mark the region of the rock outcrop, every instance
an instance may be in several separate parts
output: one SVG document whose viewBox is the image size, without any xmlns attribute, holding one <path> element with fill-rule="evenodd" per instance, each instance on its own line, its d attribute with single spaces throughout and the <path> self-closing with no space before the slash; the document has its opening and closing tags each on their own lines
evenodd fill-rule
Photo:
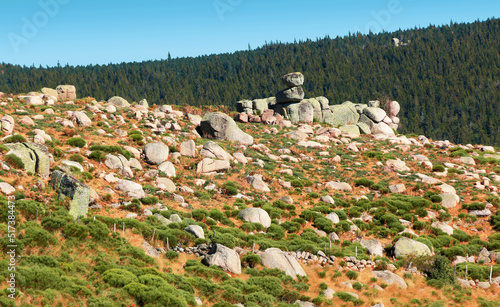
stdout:
<svg viewBox="0 0 500 307">
<path fill-rule="evenodd" d="M 220 244 L 213 244 L 209 252 L 203 260 L 209 265 L 215 265 L 221 268 L 225 271 L 236 274 L 241 274 L 241 263 L 239 255 L 232 249 Z"/>
<path fill-rule="evenodd" d="M 34 143 L 11 143 L 4 145 L 11 150 L 6 154 L 12 154 L 16 156 L 21 159 L 24 164 L 24 168 L 27 172 L 40 175 L 40 177 L 44 178 L 48 178 L 50 174 L 50 160 L 48 148 L 43 145 Z"/>
<path fill-rule="evenodd" d="M 52 177 L 50 183 L 51 187 L 59 193 L 59 197 L 67 197 L 71 198 L 69 214 L 76 219 L 80 217 L 85 217 L 88 212 L 88 208 L 90 201 L 90 195 L 91 191 L 90 187 L 82 183 L 74 177 L 57 170 L 52 173 Z"/>
<path fill-rule="evenodd" d="M 215 112 L 211 113 L 208 113 L 203 117 L 198 130 L 201 136 L 208 138 L 222 140 L 226 140 L 238 142 L 244 144 L 249 145 L 253 144 L 253 137 L 243 132 L 236 124 L 232 118 L 225 114 L 220 112 Z"/>
<path fill-rule="evenodd" d="M 297 261 L 295 257 L 284 252 L 277 248 L 270 248 L 260 255 L 261 256 L 262 264 L 267 268 L 277 268 L 283 271 L 288 275 L 292 277 L 303 276 L 308 276 L 304 270 Z"/>
</svg>

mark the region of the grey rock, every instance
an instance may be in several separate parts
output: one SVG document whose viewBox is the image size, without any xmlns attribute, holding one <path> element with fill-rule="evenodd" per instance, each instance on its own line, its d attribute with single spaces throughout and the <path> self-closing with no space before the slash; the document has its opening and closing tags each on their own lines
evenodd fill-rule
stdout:
<svg viewBox="0 0 500 307">
<path fill-rule="evenodd" d="M 283 271 L 288 275 L 295 278 L 297 276 L 307 276 L 307 275 L 297 260 L 293 256 L 283 252 L 277 248 L 269 248 L 263 253 L 261 255 L 262 264 L 267 268 L 277 268 Z"/>
<path fill-rule="evenodd" d="M 290 88 L 293 87 L 302 86 L 304 82 L 304 76 L 302 73 L 298 72 L 293 72 L 295 73 L 290 73 L 283 76 L 282 77 L 281 79 L 284 84 L 288 87 Z"/>
<path fill-rule="evenodd" d="M 172 214 L 170 217 L 170 221 L 173 223 L 182 223 L 182 220 L 178 214 Z"/>
<path fill-rule="evenodd" d="M 374 122 L 377 123 L 381 122 L 386 116 L 387 115 L 385 111 L 383 109 L 376 107 L 368 107 L 363 110 L 363 114 L 365 115 Z"/>
<path fill-rule="evenodd" d="M 460 200 L 459 196 L 455 194 L 451 193 L 443 193 L 439 195 L 443 198 L 442 199 L 441 205 L 446 208 L 451 209 L 455 207 L 459 204 Z"/>
<path fill-rule="evenodd" d="M 432 253 L 428 246 L 423 243 L 405 237 L 401 237 L 394 245 L 394 255 L 397 257 L 401 256 L 416 255 L 428 256 L 432 255 Z"/>
<path fill-rule="evenodd" d="M 335 212 L 332 212 L 325 216 L 325 217 L 331 221 L 332 221 L 333 224 L 336 224 L 340 222 L 340 220 L 338 216 Z"/>
<path fill-rule="evenodd" d="M 75 86 L 71 85 L 60 85 L 56 87 L 56 90 L 58 94 L 58 99 L 61 100 L 74 100 L 77 98 L 76 95 L 76 90 Z"/>
<path fill-rule="evenodd" d="M 172 193 L 176 191 L 177 190 L 176 186 L 173 182 L 173 181 L 167 178 L 163 178 L 159 177 L 156 180 L 156 185 L 162 190 Z"/>
<path fill-rule="evenodd" d="M 331 196 L 327 195 L 326 196 L 322 196 L 321 199 L 322 202 L 329 204 L 334 204 L 335 202 L 333 198 Z"/>
<path fill-rule="evenodd" d="M 401 194 L 406 192 L 406 188 L 404 184 L 399 184 L 395 185 L 391 185 L 388 187 L 390 192 L 393 193 L 399 193 Z"/>
<path fill-rule="evenodd" d="M 377 135 L 375 134 L 380 134 L 388 136 L 395 136 L 395 134 L 393 130 L 390 126 L 383 122 L 379 122 L 381 123 L 374 123 L 371 130 L 372 134 Z"/>
<path fill-rule="evenodd" d="M 375 239 L 371 239 L 367 240 L 362 239 L 360 242 L 360 243 L 362 247 L 367 249 L 370 254 L 370 255 L 379 256 L 383 257 L 383 253 L 384 249 L 382 245 L 379 241 Z"/>
<path fill-rule="evenodd" d="M 168 161 L 165 161 L 158 166 L 158 170 L 164 173 L 167 177 L 171 178 L 176 176 L 176 171 L 175 167 L 172 162 Z"/>
<path fill-rule="evenodd" d="M 145 146 L 144 151 L 145 158 L 147 163 L 159 165 L 160 164 L 167 160 L 169 155 L 169 149 L 167 145 L 163 143 L 159 142 L 157 143 L 150 143 Z"/>
<path fill-rule="evenodd" d="M 218 159 L 222 160 L 231 161 L 232 159 L 231 155 L 228 153 L 220 146 L 216 143 L 212 141 L 209 141 L 204 144 L 202 149 L 200 152 L 201 155 L 208 158 Z"/>
<path fill-rule="evenodd" d="M 236 274 L 241 274 L 241 262 L 238 254 L 233 250 L 227 247 L 220 244 L 214 244 L 207 255 L 203 260 L 209 265 L 215 265 L 222 268 L 224 270 Z"/>
<path fill-rule="evenodd" d="M 248 208 L 239 212 L 239 214 L 238 214 L 244 221 L 254 223 L 259 223 L 265 227 L 266 228 L 268 228 L 271 224 L 271 220 L 268 213 L 264 210 L 260 208 Z"/>
<path fill-rule="evenodd" d="M 57 170 L 52 173 L 52 177 L 50 182 L 50 186 L 58 193 L 61 198 L 65 197 L 69 197 L 71 199 L 70 203 L 70 207 L 69 214 L 76 219 L 79 217 L 85 217 L 88 212 L 88 209 L 90 201 L 90 187 L 82 183 L 74 177 Z"/>
<path fill-rule="evenodd" d="M 485 209 L 483 210 L 473 210 L 469 212 L 469 215 L 473 215 L 479 217 L 484 217 L 491 216 L 492 214 L 492 213 L 489 209 Z"/>
<path fill-rule="evenodd" d="M 204 158 L 201 162 L 198 163 L 196 172 L 199 174 L 202 174 L 216 172 L 222 172 L 227 171 L 230 167 L 230 163 L 229 161 L 221 160 L 216 160 L 208 158 Z"/>
<path fill-rule="evenodd" d="M 264 192 L 270 192 L 270 190 L 266 183 L 263 181 L 262 176 L 262 175 L 255 174 L 255 175 L 247 177 L 247 182 L 251 184 L 255 189 Z"/>
<path fill-rule="evenodd" d="M 476 262 L 480 262 L 480 261 L 486 264 L 491 262 L 490 253 L 485 247 L 483 247 L 478 255 L 477 260 Z"/>
<path fill-rule="evenodd" d="M 4 145 L 11 150 L 5 155 L 12 154 L 16 156 L 21 159 L 24 164 L 24 169 L 28 172 L 35 174 L 39 174 L 44 179 L 49 177 L 50 173 L 50 160 L 49 153 L 48 149 L 44 145 L 32 143 L 10 143 Z"/>
<path fill-rule="evenodd" d="M 360 116 L 357 111 L 354 104 L 348 101 L 342 104 L 338 105 L 330 105 L 330 108 L 332 115 L 330 118 L 324 118 L 325 122 L 334 126 L 353 125 L 357 124 Z"/>
<path fill-rule="evenodd" d="M 13 186 L 6 182 L 1 182 L 0 185 L 0 189 L 5 195 L 9 195 L 13 193 L 16 189 Z"/>
<path fill-rule="evenodd" d="M 183 142 L 180 144 L 180 154 L 183 156 L 192 157 L 196 157 L 196 145 L 194 141 L 192 140 L 188 140 Z"/>
<path fill-rule="evenodd" d="M 372 274 L 377 278 L 383 280 L 386 284 L 390 285 L 395 284 L 399 285 L 401 289 L 407 289 L 408 287 L 403 278 L 387 270 L 383 271 L 373 271 Z"/>
<path fill-rule="evenodd" d="M 162 215 L 157 213 L 153 215 L 156 216 L 160 222 L 163 226 L 166 226 L 172 223 L 171 221 Z"/>
<path fill-rule="evenodd" d="M 356 137 L 360 135 L 362 133 L 357 125 L 345 125 L 338 128 L 340 129 L 342 133 L 350 135 Z"/>
<path fill-rule="evenodd" d="M 74 113 L 73 111 L 72 117 L 73 121 L 79 126 L 83 127 L 87 127 L 92 125 L 92 122 L 88 116 L 83 112 L 79 111 L 75 111 Z"/>
<path fill-rule="evenodd" d="M 123 98 L 119 96 L 114 96 L 108 100 L 108 104 L 109 103 L 113 104 L 116 108 L 126 108 L 130 107 L 130 103 L 128 101 Z"/>
<path fill-rule="evenodd" d="M 347 183 L 343 182 L 335 182 L 331 181 L 333 182 L 329 182 L 326 184 L 326 188 L 328 188 L 334 190 L 351 192 L 352 191 L 352 187 Z"/>
<path fill-rule="evenodd" d="M 256 99 L 252 101 L 252 106 L 257 115 L 262 115 L 262 113 L 268 109 L 268 100 L 266 99 Z"/>
<path fill-rule="evenodd" d="M 277 103 L 298 102 L 302 101 L 304 98 L 305 94 L 302 88 L 303 87 L 298 86 L 294 87 L 283 90 L 277 93 L 276 94 L 276 101 Z"/>
<path fill-rule="evenodd" d="M 205 239 L 204 232 L 202 227 L 198 225 L 188 225 L 184 230 L 192 234 L 197 238 Z"/>
<path fill-rule="evenodd" d="M 199 127 L 197 128 L 201 136 L 208 138 L 223 140 L 235 141 L 247 145 L 253 144 L 253 137 L 243 132 L 236 124 L 232 118 L 225 114 L 220 112 L 214 112 L 205 114 Z"/>
<path fill-rule="evenodd" d="M 315 307 L 315 305 L 313 303 L 304 301 L 297 300 L 296 302 L 295 300 L 295 304 L 297 304 L 301 307 Z"/>
<path fill-rule="evenodd" d="M 332 299 L 333 298 L 333 294 L 335 294 L 335 291 L 333 289 L 329 288 L 328 288 L 321 293 L 328 299 Z"/>
<path fill-rule="evenodd" d="M 126 192 L 129 197 L 137 198 L 140 199 L 145 197 L 146 195 L 141 185 L 135 182 L 127 180 L 118 180 L 117 182 L 116 189 L 120 191 Z"/>
</svg>

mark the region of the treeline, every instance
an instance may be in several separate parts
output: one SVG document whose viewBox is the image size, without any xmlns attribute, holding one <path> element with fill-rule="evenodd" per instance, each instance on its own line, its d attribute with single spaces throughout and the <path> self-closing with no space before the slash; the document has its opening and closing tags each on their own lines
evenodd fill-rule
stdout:
<svg viewBox="0 0 500 307">
<path fill-rule="evenodd" d="M 272 42 L 254 50 L 190 58 L 183 58 L 122 64 L 79 66 L 61 66 L 50 68 L 23 67 L 4 63 L 0 65 L 0 92 L 17 93 L 39 90 L 43 87 L 55 87 L 60 84 L 74 84 L 77 88 L 78 96 L 90 96 L 100 100 L 116 95 L 135 101 L 145 98 L 151 103 L 201 106 L 206 105 L 226 105 L 233 109 L 237 100 L 272 96 L 283 87 L 278 78 L 287 72 L 302 71 L 306 78 L 306 97 L 326 96 L 333 104 L 345 101 L 364 102 L 378 98 L 390 98 L 401 102 L 401 132 L 422 134 L 437 139 L 446 139 L 459 143 L 475 143 L 500 145 L 500 52 L 500 19 L 490 19 L 469 24 L 450 23 L 444 26 L 367 35 L 353 34 L 343 37 L 317 39 L 290 43 Z M 391 38 L 397 38 L 404 42 L 411 41 L 407 46 L 395 47 Z"/>
</svg>

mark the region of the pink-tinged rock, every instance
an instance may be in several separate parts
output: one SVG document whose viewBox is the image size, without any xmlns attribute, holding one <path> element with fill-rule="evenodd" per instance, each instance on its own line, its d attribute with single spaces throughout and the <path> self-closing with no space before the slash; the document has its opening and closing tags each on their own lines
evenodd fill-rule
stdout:
<svg viewBox="0 0 500 307">
<path fill-rule="evenodd" d="M 235 120 L 239 122 L 246 123 L 248 123 L 249 119 L 249 117 L 247 113 L 240 113 L 236 115 Z"/>
<path fill-rule="evenodd" d="M 400 123 L 400 119 L 397 117 L 393 117 L 395 116 L 391 117 L 390 118 L 394 124 L 398 124 Z"/>
<path fill-rule="evenodd" d="M 400 111 L 400 104 L 396 101 L 390 101 L 388 104 L 387 109 L 388 107 L 388 112 L 391 117 L 397 117 Z"/>
<path fill-rule="evenodd" d="M 261 123 L 262 121 L 260 116 L 253 115 L 249 115 L 249 122 L 256 123 Z"/>
</svg>

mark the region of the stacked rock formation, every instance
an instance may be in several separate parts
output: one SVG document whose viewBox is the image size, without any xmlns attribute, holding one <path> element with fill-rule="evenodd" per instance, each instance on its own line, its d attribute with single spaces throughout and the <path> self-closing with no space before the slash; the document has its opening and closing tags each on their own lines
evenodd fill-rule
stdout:
<svg viewBox="0 0 500 307">
<path fill-rule="evenodd" d="M 305 95 L 302 87 L 305 78 L 301 72 L 295 72 L 284 75 L 281 79 L 288 88 L 279 92 L 273 97 L 263 99 L 245 100 L 237 102 L 237 109 L 240 113 L 236 119 L 242 122 L 262 122 L 266 124 L 281 124 L 283 120 L 288 120 L 294 124 L 302 123 L 323 122 L 339 128 L 344 132 L 352 135 L 367 134 L 374 134 L 393 135 L 399 124 L 398 114 L 401 108 L 397 101 L 388 101 L 385 110 L 381 108 L 381 104 L 378 100 L 370 101 L 366 104 L 347 101 L 341 104 L 330 105 L 328 99 L 322 96 L 314 98 L 303 99 Z"/>
</svg>

